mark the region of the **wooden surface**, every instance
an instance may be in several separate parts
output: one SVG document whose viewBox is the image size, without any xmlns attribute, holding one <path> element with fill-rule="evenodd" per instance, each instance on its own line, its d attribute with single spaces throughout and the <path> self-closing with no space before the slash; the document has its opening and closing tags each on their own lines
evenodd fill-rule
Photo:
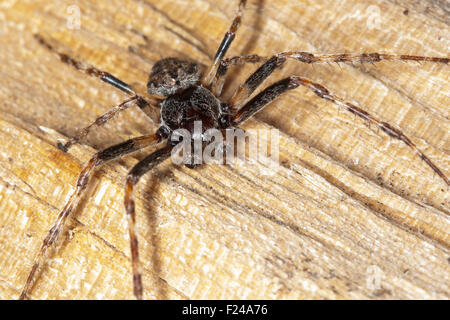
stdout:
<svg viewBox="0 0 450 320">
<path fill-rule="evenodd" d="M 450 298 L 450 193 L 444 182 L 404 144 L 391 138 L 303 88 L 287 93 L 243 127 L 280 129 L 280 168 L 274 173 L 260 165 L 207 166 L 192 170 L 166 162 L 141 180 L 137 194 L 137 215 L 141 257 L 144 268 L 144 296 L 148 299 L 253 299 L 388 299 L 393 298 L 446 299 Z M 5 0 L 0 7 L 0 299 L 17 299 L 39 247 L 75 182 L 82 164 L 98 149 L 156 129 L 136 108 L 127 111 L 66 154 L 54 147 L 59 139 L 66 139 L 124 98 L 123 94 L 96 79 L 90 78 L 63 64 L 33 39 L 33 33 L 40 33 L 64 51 L 130 82 L 145 84 L 152 64 L 163 56 L 187 56 L 207 65 L 235 13 L 236 1 L 202 0 L 67 1 Z M 256 53 L 266 55 L 289 49 L 325 53 L 384 51 L 406 54 L 449 56 L 450 37 L 448 4 L 444 1 L 339 1 L 251 0 L 237 37 L 230 50 L 230 55 Z M 31 299 L 132 299 L 128 233 L 123 207 L 124 175 L 143 153 L 102 167 L 98 172 L 57 250 L 50 255 L 31 292 Z M 450 83 L 450 66 L 385 62 L 372 66 L 311 66 L 290 62 L 282 71 L 276 72 L 268 83 L 294 73 L 323 84 L 337 95 L 356 102 L 361 108 L 402 130 L 450 177 Z M 226 97 L 256 66 L 232 69 Z M 81 8 L 81 28 L 73 30 L 67 26 L 69 4 Z"/>
</svg>

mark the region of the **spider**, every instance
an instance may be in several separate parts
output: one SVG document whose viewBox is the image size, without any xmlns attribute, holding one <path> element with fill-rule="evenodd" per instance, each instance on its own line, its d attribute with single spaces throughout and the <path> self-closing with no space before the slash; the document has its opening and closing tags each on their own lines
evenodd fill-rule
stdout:
<svg viewBox="0 0 450 320">
<path fill-rule="evenodd" d="M 64 144 L 59 143 L 57 147 L 66 153 L 72 145 L 81 141 L 93 128 L 101 126 L 120 112 L 135 104 L 152 119 L 154 106 L 160 108 L 161 125 L 155 133 L 134 138 L 97 152 L 84 166 L 78 178 L 75 190 L 59 214 L 57 220 L 43 241 L 19 299 L 26 299 L 36 272 L 40 266 L 47 250 L 54 245 L 63 228 L 66 221 L 80 200 L 96 167 L 108 161 L 114 160 L 149 146 L 158 144 L 159 148 L 139 162 L 130 170 L 126 178 L 124 204 L 128 221 L 132 266 L 133 293 L 138 300 L 143 298 L 143 288 L 137 238 L 135 228 L 135 206 L 133 193 L 134 187 L 142 176 L 156 166 L 170 157 L 175 145 L 171 138 L 176 129 L 185 129 L 192 133 L 195 121 L 202 121 L 202 132 L 212 128 L 221 130 L 237 127 L 285 92 L 303 86 L 309 89 L 319 97 L 340 106 L 378 128 L 391 137 L 402 141 L 414 152 L 450 187 L 450 182 L 447 176 L 403 133 L 386 122 L 381 121 L 355 105 L 335 95 L 323 86 L 300 76 L 294 75 L 276 82 L 253 96 L 254 91 L 277 69 L 281 68 L 288 59 L 293 59 L 305 64 L 312 64 L 336 62 L 349 63 L 357 62 L 366 63 L 376 63 L 383 60 L 398 61 L 423 61 L 447 64 L 450 59 L 445 57 L 432 57 L 377 53 L 317 55 L 306 52 L 287 51 L 276 54 L 269 58 L 256 55 L 225 57 L 238 31 L 247 1 L 240 0 L 237 13 L 223 39 L 209 68 L 202 74 L 198 63 L 172 58 L 166 58 L 155 63 L 151 71 L 147 85 L 148 95 L 139 94 L 133 87 L 109 73 L 80 62 L 65 54 L 58 51 L 40 35 L 35 35 L 36 40 L 53 53 L 62 61 L 91 76 L 96 77 L 131 96 L 101 116 Z M 259 67 L 235 92 L 229 101 L 221 101 L 221 94 L 229 66 L 247 63 L 261 63 Z M 194 167 L 193 163 L 186 163 L 190 167 Z"/>
</svg>

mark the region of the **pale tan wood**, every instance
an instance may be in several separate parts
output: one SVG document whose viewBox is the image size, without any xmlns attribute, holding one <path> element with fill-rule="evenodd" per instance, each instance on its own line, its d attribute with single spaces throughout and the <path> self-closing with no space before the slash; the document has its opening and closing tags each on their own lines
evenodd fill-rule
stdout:
<svg viewBox="0 0 450 320">
<path fill-rule="evenodd" d="M 450 298 L 450 194 L 444 182 L 407 147 L 302 88 L 289 93 L 244 125 L 246 129 L 278 128 L 281 132 L 279 170 L 274 173 L 260 165 L 208 166 L 193 170 L 165 163 L 141 180 L 136 198 L 140 251 L 144 268 L 145 299 L 265 298 L 270 299 L 431 298 L 446 299 Z M 156 129 L 156 125 L 148 122 L 137 109 L 129 110 L 65 154 L 54 147 L 59 139 L 66 139 L 123 98 L 123 94 L 96 79 L 92 79 L 64 65 L 33 39 L 32 34 L 38 32 L 71 54 L 129 82 L 145 83 L 153 62 L 164 56 L 186 56 L 207 65 L 233 16 L 236 1 L 209 0 L 83 1 L 5 1 L 0 4 L 0 102 L 0 299 L 17 299 L 38 249 L 75 182 L 82 164 L 98 149 Z M 366 52 L 380 51 L 413 54 L 447 56 L 450 42 L 449 19 L 440 1 L 279 1 L 250 1 L 242 26 L 229 54 L 256 53 L 267 55 L 289 48 L 318 53 Z M 60 246 L 39 275 L 31 293 L 32 299 L 131 299 L 132 295 L 128 236 L 123 207 L 123 177 L 136 160 L 134 156 L 99 169 Z M 361 108 L 403 130 L 449 177 L 450 173 L 449 66 L 427 64 L 419 65 L 387 62 L 371 66 L 306 66 L 291 62 L 268 82 L 296 73 L 321 83 L 336 94 L 357 103 Z M 67 29 L 68 5 L 77 5 L 81 10 L 81 30 Z M 233 69 L 227 97 L 255 66 Z"/>
</svg>

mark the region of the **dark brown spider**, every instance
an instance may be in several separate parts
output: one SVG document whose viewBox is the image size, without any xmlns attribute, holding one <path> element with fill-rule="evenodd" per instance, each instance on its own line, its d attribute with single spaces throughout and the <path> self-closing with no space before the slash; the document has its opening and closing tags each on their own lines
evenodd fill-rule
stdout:
<svg viewBox="0 0 450 320">
<path fill-rule="evenodd" d="M 287 59 L 294 59 L 307 64 L 335 62 L 354 63 L 352 62 L 374 63 L 384 60 L 424 61 L 448 64 L 450 58 L 373 53 L 356 54 L 316 55 L 305 52 L 283 52 L 268 58 L 253 55 L 224 58 L 238 30 L 247 0 L 240 0 L 238 12 L 218 49 L 213 62 L 207 71 L 202 75 L 196 63 L 170 58 L 163 59 L 154 65 L 147 84 L 147 90 L 151 97 L 144 98 L 124 82 L 110 74 L 79 62 L 65 54 L 58 52 L 39 35 L 34 36 L 39 42 L 53 52 L 64 62 L 89 75 L 97 77 L 132 96 L 98 118 L 64 145 L 58 144 L 59 148 L 66 152 L 71 145 L 78 142 L 87 135 L 91 128 L 101 126 L 120 112 L 136 103 L 149 117 L 153 117 L 152 107 L 160 107 L 161 125 L 155 134 L 138 137 L 110 147 L 95 154 L 84 167 L 79 175 L 75 191 L 59 214 L 56 222 L 44 240 L 19 299 L 26 298 L 35 274 L 40 265 L 47 249 L 54 244 L 67 219 L 78 203 L 93 173 L 94 168 L 110 160 L 118 158 L 154 144 L 161 144 L 161 147 L 134 166 L 127 175 L 125 190 L 125 208 L 128 219 L 132 264 L 134 293 L 137 299 L 142 299 L 143 286 L 138 251 L 138 243 L 135 230 L 135 208 L 133 194 L 134 186 L 142 176 L 171 155 L 174 144 L 170 138 L 176 129 L 185 129 L 192 133 L 194 121 L 202 121 L 202 131 L 212 128 L 225 129 L 238 126 L 283 93 L 299 86 L 307 87 L 320 97 L 343 107 L 350 112 L 376 126 L 390 136 L 404 142 L 422 159 L 450 186 L 450 181 L 434 163 L 406 136 L 399 130 L 384 122 L 378 120 L 360 108 L 334 95 L 321 85 L 298 76 L 292 76 L 276 82 L 249 100 L 254 91 L 270 76 L 275 69 L 281 68 Z M 229 101 L 223 102 L 220 98 L 228 66 L 264 62 L 237 90 Z"/>
</svg>

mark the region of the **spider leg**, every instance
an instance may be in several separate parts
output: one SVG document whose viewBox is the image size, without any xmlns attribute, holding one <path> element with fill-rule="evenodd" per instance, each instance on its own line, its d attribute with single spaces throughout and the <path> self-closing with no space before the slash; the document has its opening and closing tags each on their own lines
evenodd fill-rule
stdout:
<svg viewBox="0 0 450 320">
<path fill-rule="evenodd" d="M 310 64 L 317 63 L 325 63 L 336 62 L 353 63 L 357 62 L 362 63 L 373 63 L 383 61 L 415 61 L 434 62 L 448 64 L 450 60 L 450 58 L 442 57 L 432 57 L 408 55 L 374 53 L 365 53 L 361 54 L 357 53 L 316 55 L 306 52 L 288 51 L 290 52 L 282 52 L 278 54 L 288 58 L 295 59 L 302 62 Z M 242 65 L 248 63 L 254 63 L 265 62 L 271 58 L 254 54 L 251 55 L 235 56 L 224 58 L 221 63 L 221 67 L 226 67 L 234 65 Z"/>
<path fill-rule="evenodd" d="M 329 55 L 316 56 L 310 53 L 304 52 L 283 52 L 273 56 L 257 69 L 236 91 L 230 101 L 230 108 L 235 110 L 239 109 L 244 103 L 264 80 L 271 75 L 274 70 L 281 68 L 287 59 L 295 59 L 302 62 L 310 64 L 315 63 L 343 62 L 348 63 L 358 62 L 365 63 L 373 63 L 385 60 L 416 61 L 424 61 L 449 64 L 450 58 L 438 57 L 431 57 L 385 54 L 374 53 L 364 54 L 351 54 Z M 258 58 L 250 56 L 237 57 L 233 60 L 229 60 L 229 64 L 252 62 Z M 261 61 L 264 57 L 258 57 Z"/>
<path fill-rule="evenodd" d="M 97 128 L 103 125 L 119 113 L 127 109 L 134 104 L 137 104 L 148 116 L 152 118 L 156 118 L 153 113 L 149 114 L 149 112 L 153 112 L 154 108 L 150 106 L 149 102 L 137 95 L 134 96 L 129 98 L 118 105 L 109 110 L 105 113 L 97 118 L 97 119 L 87 126 L 79 131 L 79 133 L 64 144 L 63 145 L 60 141 L 57 145 L 60 150 L 67 152 L 68 150 L 73 144 L 78 143 L 88 134 L 93 127 Z"/>
<path fill-rule="evenodd" d="M 235 111 L 238 110 L 264 80 L 270 76 L 275 69 L 281 68 L 286 60 L 284 56 L 275 55 L 268 60 L 255 71 L 236 91 L 232 97 L 230 101 L 230 108 Z"/>
<path fill-rule="evenodd" d="M 250 63 L 267 62 L 268 58 L 260 56 L 253 54 L 254 55 L 238 56 L 233 56 L 228 58 L 224 58 L 221 62 L 215 77 L 211 86 L 211 90 L 216 96 L 220 96 L 225 82 L 225 77 L 227 73 L 229 66 L 234 65 L 242 65 L 246 63 Z"/>
<path fill-rule="evenodd" d="M 132 86 L 117 78 L 108 72 L 102 71 L 94 67 L 78 61 L 66 54 L 58 51 L 48 42 L 36 33 L 34 36 L 38 42 L 52 52 L 63 62 L 90 76 L 96 77 L 109 84 L 134 97 L 138 96 L 139 100 L 138 106 L 156 123 L 158 122 L 159 116 L 155 115 L 155 112 L 149 108 L 150 104 L 157 105 L 161 99 L 155 96 L 150 96 L 150 103 L 142 96 L 148 94 L 139 87 Z"/>
<path fill-rule="evenodd" d="M 214 60 L 212 64 L 202 78 L 201 82 L 204 86 L 209 88 L 212 83 L 214 78 L 215 78 L 216 74 L 221 62 L 235 37 L 237 31 L 240 26 L 242 17 L 246 4 L 247 0 L 240 0 L 238 12 L 231 25 L 228 31 L 225 35 L 216 53 Z"/>
<path fill-rule="evenodd" d="M 376 53 L 348 54 L 349 53 L 341 54 L 316 55 L 306 52 L 283 52 L 278 55 L 282 56 L 286 58 L 295 59 L 302 62 L 310 64 L 317 63 L 328 63 L 333 62 L 337 63 L 341 62 L 346 63 L 374 63 L 382 61 L 414 61 L 418 62 L 422 61 L 449 64 L 450 58 L 444 57 L 432 57 L 407 55 Z"/>
<path fill-rule="evenodd" d="M 93 169 L 109 160 L 120 157 L 159 142 L 163 139 L 162 135 L 158 132 L 157 134 L 143 136 L 131 139 L 124 142 L 105 149 L 95 154 L 84 166 L 78 178 L 75 190 L 72 194 L 62 210 L 59 214 L 56 222 L 49 231 L 40 248 L 40 250 L 34 261 L 33 265 L 19 299 L 24 299 L 26 298 L 35 274 L 42 262 L 42 260 L 48 248 L 50 248 L 56 241 L 60 233 L 64 226 L 65 222 L 79 202 L 88 183 L 93 174 Z"/>
<path fill-rule="evenodd" d="M 140 177 L 157 165 L 165 160 L 170 156 L 173 146 L 168 144 L 167 145 L 155 151 L 134 166 L 128 174 L 126 179 L 124 203 L 128 220 L 131 256 L 132 260 L 133 284 L 133 288 L 134 294 L 138 300 L 142 300 L 143 295 L 142 276 L 138 250 L 138 242 L 135 227 L 135 205 L 133 192 L 134 186 L 138 181 Z"/>
<path fill-rule="evenodd" d="M 109 84 L 119 89 L 128 94 L 132 95 L 136 95 L 131 86 L 107 72 L 98 69 L 92 66 L 85 64 L 74 59 L 68 55 L 57 51 L 50 43 L 45 40 L 39 35 L 35 34 L 34 36 L 38 42 L 52 52 L 63 62 L 90 76 L 96 77 Z"/>
<path fill-rule="evenodd" d="M 391 137 L 402 141 L 414 151 L 421 159 L 425 161 L 430 168 L 443 179 L 448 186 L 450 186 L 450 181 L 440 169 L 403 133 L 386 122 L 380 121 L 365 111 L 351 103 L 347 102 L 331 93 L 324 87 L 307 79 L 296 76 L 292 76 L 282 80 L 270 86 L 257 95 L 248 102 L 234 114 L 231 121 L 231 125 L 237 126 L 260 110 L 266 105 L 283 93 L 289 90 L 294 89 L 301 85 L 306 87 L 313 91 L 319 97 L 332 102 L 342 107 L 355 115 L 376 126 Z"/>
<path fill-rule="evenodd" d="M 136 103 L 143 112 L 155 123 L 159 123 L 159 116 L 154 107 L 159 105 L 159 99 L 152 96 L 150 102 L 141 95 L 137 94 L 131 86 L 107 72 L 102 71 L 92 66 L 87 65 L 72 58 L 66 54 L 59 52 L 48 42 L 36 33 L 34 36 L 38 42 L 52 52 L 63 62 L 88 75 L 96 77 L 109 84 L 132 96 L 132 97 L 119 104 L 98 118 L 92 123 L 81 130 L 79 134 L 71 139 L 64 145 L 58 142 L 58 148 L 67 153 L 69 147 L 73 144 L 78 142 L 85 137 L 93 126 L 98 127 L 102 125 L 112 118 L 118 113 L 126 109 L 132 105 L 132 102 Z"/>
<path fill-rule="evenodd" d="M 127 99 L 118 105 L 107 111 L 107 112 L 100 116 L 93 122 L 86 127 L 80 130 L 78 134 L 70 139 L 70 140 L 63 145 L 60 141 L 57 146 L 61 151 L 67 152 L 71 145 L 77 143 L 86 136 L 93 127 L 99 127 L 106 123 L 108 120 L 112 119 L 115 115 L 121 111 L 128 109 L 133 103 L 136 103 L 139 98 L 138 96 L 134 96 Z"/>
</svg>

